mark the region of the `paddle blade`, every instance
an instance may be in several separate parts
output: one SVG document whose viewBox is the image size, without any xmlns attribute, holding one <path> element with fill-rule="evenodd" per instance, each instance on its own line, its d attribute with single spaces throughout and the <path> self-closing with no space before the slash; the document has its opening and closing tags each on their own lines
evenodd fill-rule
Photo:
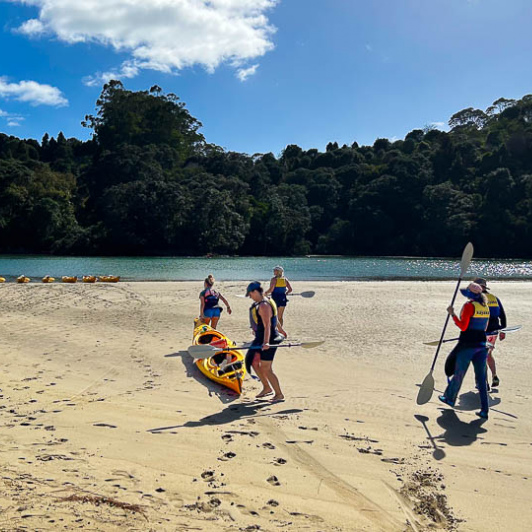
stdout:
<svg viewBox="0 0 532 532">
<path fill-rule="evenodd" d="M 314 297 L 315 293 L 315 291 L 304 291 L 306 292 L 302 292 L 299 294 L 290 294 L 293 295 L 299 295 L 304 298 L 310 298 Z"/>
<path fill-rule="evenodd" d="M 197 359 L 202 358 L 207 358 L 219 352 L 223 351 L 223 349 L 219 347 L 212 346 L 207 344 L 203 345 L 196 345 L 190 346 L 187 350 L 189 354 L 193 357 Z"/>
<path fill-rule="evenodd" d="M 470 241 L 465 247 L 462 256 L 460 266 L 461 269 L 460 278 L 464 276 L 469 266 L 472 259 L 474 250 L 473 246 Z"/>
<path fill-rule="evenodd" d="M 300 344 L 300 346 L 306 349 L 309 349 L 317 347 L 323 344 L 324 344 L 325 341 L 317 341 L 313 342 L 304 342 Z"/>
<path fill-rule="evenodd" d="M 427 403 L 431 399 L 434 389 L 434 383 L 435 385 L 434 378 L 431 371 L 425 378 L 419 390 L 416 402 L 420 405 Z"/>
<path fill-rule="evenodd" d="M 437 346 L 439 343 L 439 339 L 438 341 L 424 342 L 424 345 L 433 346 Z"/>
<path fill-rule="evenodd" d="M 517 325 L 519 326 L 513 326 L 504 328 L 498 331 L 498 332 L 509 333 L 515 332 L 521 329 L 522 327 L 522 325 Z"/>
</svg>

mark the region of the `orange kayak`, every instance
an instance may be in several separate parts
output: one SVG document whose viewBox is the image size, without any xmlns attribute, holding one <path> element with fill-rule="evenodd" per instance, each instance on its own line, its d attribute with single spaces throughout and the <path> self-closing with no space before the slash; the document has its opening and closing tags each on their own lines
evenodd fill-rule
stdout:
<svg viewBox="0 0 532 532">
<path fill-rule="evenodd" d="M 213 381 L 229 388 L 238 394 L 242 394 L 242 384 L 246 372 L 243 352 L 238 350 L 226 350 L 208 358 L 199 359 L 195 360 L 195 364 L 204 375 Z M 215 341 L 225 340 L 228 346 L 237 346 L 234 342 L 230 340 L 222 333 L 203 323 L 202 319 L 195 319 L 194 326 L 193 341 L 193 345 L 205 345 Z M 228 365 L 224 368 L 220 368 L 220 364 L 229 357 Z"/>
</svg>

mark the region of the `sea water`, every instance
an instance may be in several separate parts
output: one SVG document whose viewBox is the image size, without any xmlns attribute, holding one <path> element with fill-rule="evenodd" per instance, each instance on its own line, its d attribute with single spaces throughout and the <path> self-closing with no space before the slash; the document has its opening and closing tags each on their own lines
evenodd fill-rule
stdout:
<svg viewBox="0 0 532 532">
<path fill-rule="evenodd" d="M 23 274 L 37 281 L 46 275 L 58 278 L 62 276 L 105 275 L 118 275 L 125 281 L 201 281 L 211 273 L 220 281 L 238 281 L 263 280 L 271 277 L 273 266 L 280 265 L 284 267 L 286 276 L 291 280 L 302 281 L 308 280 L 337 281 L 356 280 L 360 281 L 379 280 L 436 280 L 457 279 L 460 273 L 459 258 L 360 257 L 332 256 L 285 257 L 74 257 L 21 255 L 0 255 L 0 276 L 10 281 Z M 465 278 L 481 276 L 491 280 L 523 280 L 532 279 L 532 261 L 517 260 L 473 259 Z"/>
</svg>

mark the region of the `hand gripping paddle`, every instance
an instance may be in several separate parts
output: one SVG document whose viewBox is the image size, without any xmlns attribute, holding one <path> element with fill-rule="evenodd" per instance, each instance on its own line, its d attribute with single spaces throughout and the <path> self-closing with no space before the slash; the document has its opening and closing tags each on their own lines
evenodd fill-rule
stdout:
<svg viewBox="0 0 532 532">
<path fill-rule="evenodd" d="M 420 387 L 417 398 L 417 404 L 421 405 L 426 403 L 431 399 L 434 389 L 434 381 L 433 372 L 435 365 L 443 340 L 443 339 L 450 316 L 449 312 L 447 314 L 445 322 L 431 368 Z M 451 302 L 450 306 L 454 305 L 455 300 L 461 281 L 469 266 L 472 258 L 474 249 L 472 243 L 469 242 L 465 247 L 462 256 L 460 264 L 460 274 Z"/>
</svg>

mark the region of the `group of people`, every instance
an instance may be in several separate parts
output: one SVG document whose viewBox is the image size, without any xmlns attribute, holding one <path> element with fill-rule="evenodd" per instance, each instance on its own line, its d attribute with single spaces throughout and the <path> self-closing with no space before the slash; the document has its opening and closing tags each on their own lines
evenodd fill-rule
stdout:
<svg viewBox="0 0 532 532">
<path fill-rule="evenodd" d="M 276 266 L 273 271 L 274 275 L 270 282 L 270 287 L 265 292 L 260 282 L 255 281 L 250 283 L 247 287 L 245 296 L 251 298 L 253 302 L 249 310 L 250 324 L 255 336 L 246 356 L 246 366 L 249 373 L 252 367 L 264 387 L 256 397 L 261 399 L 274 393 L 272 401 L 280 401 L 284 400 L 279 381 L 272 368 L 272 364 L 277 350 L 276 345 L 286 338 L 287 334 L 283 327 L 284 321 L 284 312 L 288 301 L 287 296 L 293 291 L 290 283 L 284 275 L 284 269 L 280 266 Z M 229 303 L 214 287 L 215 278 L 210 274 L 204 281 L 204 289 L 200 294 L 200 319 L 215 329 L 221 316 L 222 309 L 219 304 L 220 299 L 226 307 L 228 314 L 232 313 Z"/>
<path fill-rule="evenodd" d="M 481 409 L 477 414 L 480 418 L 487 419 L 489 414 L 487 367 L 492 371 L 492 387 L 499 386 L 500 380 L 497 374 L 496 365 L 493 353 L 497 337 L 504 341 L 505 337 L 503 330 L 507 325 L 505 311 L 499 298 L 489 292 L 486 280 L 478 277 L 460 292 L 469 300 L 463 305 L 459 318 L 455 313 L 452 305 L 446 309 L 461 332 L 456 346 L 450 353 L 446 362 L 446 372 L 450 379 L 444 394 L 439 396 L 439 400 L 453 408 L 465 375 L 470 363 L 474 366 L 476 385 L 480 395 Z"/>
</svg>

